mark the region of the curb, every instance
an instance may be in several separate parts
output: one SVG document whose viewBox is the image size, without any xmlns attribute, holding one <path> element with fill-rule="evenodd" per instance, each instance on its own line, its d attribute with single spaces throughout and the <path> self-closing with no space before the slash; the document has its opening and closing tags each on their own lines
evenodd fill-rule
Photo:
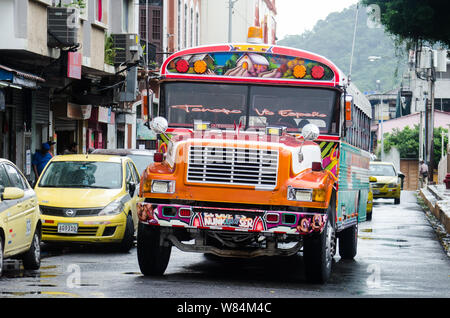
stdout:
<svg viewBox="0 0 450 318">
<path fill-rule="evenodd" d="M 428 186 L 429 187 L 420 189 L 419 193 L 420 197 L 424 200 L 424 202 L 433 214 L 442 224 L 445 228 L 446 232 L 450 234 L 450 200 L 444 200 L 444 198 L 438 194 L 435 190 Z"/>
</svg>

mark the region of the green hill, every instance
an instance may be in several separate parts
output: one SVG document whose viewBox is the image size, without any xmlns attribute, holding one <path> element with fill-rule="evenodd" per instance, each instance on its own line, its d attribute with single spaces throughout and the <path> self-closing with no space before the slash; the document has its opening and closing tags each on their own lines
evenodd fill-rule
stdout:
<svg viewBox="0 0 450 318">
<path fill-rule="evenodd" d="M 397 52 L 394 39 L 381 28 L 369 28 L 367 22 L 368 18 L 365 7 L 360 7 L 359 12 L 351 78 L 361 91 L 373 91 L 377 90 L 376 80 L 381 80 L 381 90 L 386 91 L 400 86 L 401 76 L 406 63 L 404 52 Z M 325 20 L 318 21 L 312 30 L 299 35 L 289 35 L 277 42 L 278 45 L 288 46 L 313 52 L 321 55 L 329 59 L 339 67 L 345 74 L 349 74 L 356 8 L 356 4 L 339 12 L 335 12 L 328 15 Z M 381 56 L 381 60 L 369 61 L 368 56 Z"/>
</svg>

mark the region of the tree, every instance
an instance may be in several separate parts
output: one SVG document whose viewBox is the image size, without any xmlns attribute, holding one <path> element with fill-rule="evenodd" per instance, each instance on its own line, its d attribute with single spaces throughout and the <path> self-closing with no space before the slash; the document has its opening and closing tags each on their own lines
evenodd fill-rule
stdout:
<svg viewBox="0 0 450 318">
<path fill-rule="evenodd" d="M 415 124 L 412 130 L 408 125 L 402 130 L 394 129 L 392 133 L 387 133 L 383 134 L 384 138 L 384 149 L 385 153 L 389 152 L 393 147 L 398 148 L 401 158 L 408 158 L 412 159 L 419 158 L 419 126 Z M 440 127 L 438 128 L 434 128 L 434 161 L 437 165 L 441 158 L 441 132 L 444 131 L 446 135 L 444 139 L 444 150 L 448 143 L 447 130 Z"/>
<path fill-rule="evenodd" d="M 372 28 L 367 25 L 368 16 L 365 9 L 360 7 L 359 11 L 352 71 L 352 80 L 361 91 L 377 91 L 376 81 L 380 80 L 383 84 L 382 90 L 386 91 L 398 87 L 406 60 L 403 48 L 396 45 L 393 36 L 387 34 L 383 28 Z M 319 54 L 329 59 L 347 75 L 349 71 L 355 22 L 356 5 L 353 5 L 338 12 L 331 13 L 323 20 L 318 21 L 312 30 L 296 35 L 289 35 L 277 42 L 277 44 L 301 49 Z M 368 59 L 369 56 L 383 56 L 381 60 L 373 62 Z"/>
<path fill-rule="evenodd" d="M 385 26 L 387 32 L 397 37 L 400 41 L 415 44 L 423 42 L 428 42 L 432 44 L 439 43 L 446 47 L 450 47 L 450 20 L 448 17 L 449 7 L 448 0 L 362 0 L 363 5 L 377 5 L 380 9 L 380 23 Z"/>
</svg>

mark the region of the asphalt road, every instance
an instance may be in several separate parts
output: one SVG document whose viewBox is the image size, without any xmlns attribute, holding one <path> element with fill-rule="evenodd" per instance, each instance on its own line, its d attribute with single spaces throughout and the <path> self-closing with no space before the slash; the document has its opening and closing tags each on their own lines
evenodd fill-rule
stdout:
<svg viewBox="0 0 450 318">
<path fill-rule="evenodd" d="M 360 223 L 357 256 L 353 261 L 343 261 L 336 255 L 330 280 L 324 285 L 311 285 L 305 281 L 302 255 L 288 258 L 267 258 L 247 260 L 239 259 L 220 261 L 206 257 L 202 254 L 185 253 L 173 248 L 169 265 L 165 275 L 160 278 L 148 278 L 141 274 L 137 263 L 136 248 L 125 254 L 103 249 L 87 247 L 66 249 L 60 252 L 44 250 L 41 269 L 37 271 L 24 271 L 18 261 L 7 261 L 4 267 L 4 275 L 0 280 L 0 298 L 49 298 L 53 297 L 74 298 L 114 298 L 118 297 L 131 298 L 172 298 L 184 303 L 186 299 L 199 298 L 245 298 L 252 299 L 332 297 L 450 297 L 450 259 L 445 253 L 423 211 L 417 203 L 415 193 L 403 191 L 400 205 L 394 205 L 392 200 L 381 200 L 375 201 L 372 221 Z"/>
</svg>

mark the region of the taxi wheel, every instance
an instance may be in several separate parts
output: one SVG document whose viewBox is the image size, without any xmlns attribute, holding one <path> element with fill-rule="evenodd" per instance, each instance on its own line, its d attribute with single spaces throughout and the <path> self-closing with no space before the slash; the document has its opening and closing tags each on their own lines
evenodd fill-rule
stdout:
<svg viewBox="0 0 450 318">
<path fill-rule="evenodd" d="M 2 276 L 3 262 L 3 240 L 0 234 L 0 277 Z"/>
<path fill-rule="evenodd" d="M 22 258 L 24 269 L 29 270 L 36 270 L 40 268 L 41 259 L 40 246 L 40 238 L 39 233 L 35 232 L 33 238 L 30 248 L 23 256 Z"/>
<path fill-rule="evenodd" d="M 399 203 L 400 205 L 400 196 L 399 198 L 395 198 L 394 200 L 394 204 L 398 205 Z"/>
<path fill-rule="evenodd" d="M 139 222 L 137 240 L 137 253 L 139 266 L 143 275 L 148 276 L 162 276 L 164 273 L 168 265 L 170 257 L 172 244 L 165 246 L 161 246 L 160 237 L 160 227 L 145 225 Z"/>
<path fill-rule="evenodd" d="M 125 230 L 123 239 L 122 240 L 119 244 L 119 250 L 123 252 L 127 252 L 133 247 L 134 241 L 134 227 L 132 217 L 131 215 L 128 215 L 127 218 Z"/>
<path fill-rule="evenodd" d="M 366 212 L 366 220 L 368 221 L 372 220 L 372 214 L 373 210 L 369 210 L 371 211 Z"/>
</svg>

